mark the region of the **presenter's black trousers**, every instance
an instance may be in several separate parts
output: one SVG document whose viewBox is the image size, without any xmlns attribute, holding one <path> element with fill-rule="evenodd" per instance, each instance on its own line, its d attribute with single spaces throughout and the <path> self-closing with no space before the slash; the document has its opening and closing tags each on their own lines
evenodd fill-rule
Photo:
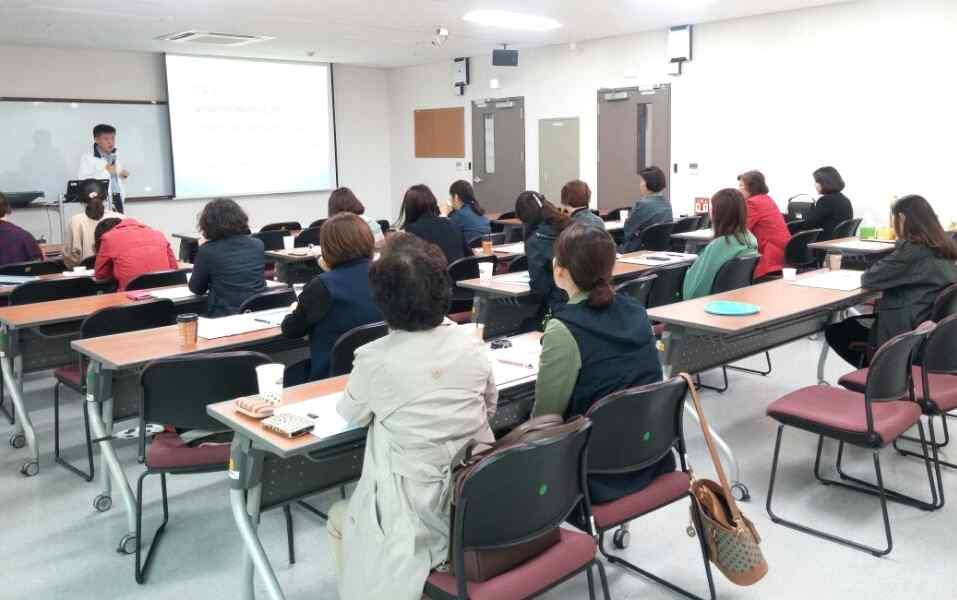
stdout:
<svg viewBox="0 0 957 600">
<path fill-rule="evenodd" d="M 122 196 L 119 194 L 113 194 L 112 196 L 114 211 L 120 213 L 124 213 L 124 206 Z"/>
</svg>

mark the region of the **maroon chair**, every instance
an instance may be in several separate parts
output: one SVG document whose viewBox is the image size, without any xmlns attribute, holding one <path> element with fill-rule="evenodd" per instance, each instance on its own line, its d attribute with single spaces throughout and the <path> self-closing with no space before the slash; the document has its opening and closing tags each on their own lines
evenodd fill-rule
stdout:
<svg viewBox="0 0 957 600">
<path fill-rule="evenodd" d="M 913 331 L 896 336 L 878 349 L 868 373 L 864 393 L 824 386 L 810 386 L 789 394 L 773 402 L 766 411 L 769 416 L 779 422 L 766 505 L 769 516 L 774 522 L 802 532 L 880 556 L 890 553 L 893 545 L 886 500 L 890 500 L 926 510 L 938 509 L 938 492 L 932 471 L 932 460 L 928 453 L 921 416 L 921 408 L 915 399 L 911 367 L 912 359 L 918 347 L 936 326 L 928 321 Z M 825 485 L 832 485 L 879 497 L 883 518 L 886 543 L 885 548 L 876 548 L 783 519 L 772 511 L 772 501 L 783 432 L 785 425 L 819 435 L 814 470 L 815 477 Z M 880 450 L 891 444 L 914 426 L 918 427 L 932 500 L 927 502 L 885 488 L 879 455 Z M 843 474 L 841 466 L 845 444 L 871 450 L 876 477 L 876 484 Z M 824 437 L 839 441 L 836 466 L 842 481 L 822 477 L 819 473 Z"/>
<path fill-rule="evenodd" d="M 587 572 L 590 595 L 594 599 L 593 568 L 597 567 L 605 599 L 610 600 L 604 568 L 596 558 L 597 546 L 593 532 L 583 533 L 561 528 L 559 541 L 541 554 L 507 571 L 482 582 L 468 581 L 465 576 L 465 553 L 474 550 L 503 549 L 526 542 L 559 527 L 574 511 L 579 510 L 585 523 L 591 517 L 586 486 L 586 451 L 591 427 L 587 424 L 579 430 L 506 449 L 472 471 L 461 485 L 451 531 L 452 562 L 455 574 L 433 571 L 425 584 L 425 597 L 440 600 L 516 600 L 535 597 L 583 572 Z"/>
<path fill-rule="evenodd" d="M 206 406 L 213 403 L 258 394 L 258 386 L 255 367 L 272 362 L 266 355 L 253 352 L 230 352 L 217 354 L 199 354 L 156 360 L 147 365 L 140 378 L 143 394 L 140 415 L 140 441 L 145 444 L 146 423 L 164 423 L 168 430 L 154 436 L 145 453 L 145 470 L 137 480 L 135 575 L 137 583 L 144 583 L 153 553 L 163 534 L 169 518 L 166 483 L 167 474 L 193 474 L 227 470 L 231 434 L 193 439 L 190 433 L 200 431 L 213 432 L 223 430 L 223 425 L 206 414 Z M 158 473 L 161 479 L 163 521 L 155 532 L 145 557 L 142 558 L 143 483 L 146 477 Z"/>
<path fill-rule="evenodd" d="M 591 406 L 586 415 L 592 422 L 593 431 L 588 448 L 588 477 L 636 473 L 652 466 L 672 452 L 676 452 L 680 461 L 679 470 L 657 476 L 643 489 L 610 502 L 592 505 L 595 527 L 599 536 L 599 551 L 613 564 L 618 564 L 689 598 L 698 599 L 695 595 L 617 556 L 609 554 L 605 547 L 605 533 L 618 527 L 613 537 L 613 545 L 620 550 L 627 547 L 629 534 L 626 527 L 632 521 L 673 503 L 691 499 L 690 487 L 691 477 L 686 458 L 686 448 L 683 433 L 683 411 L 687 385 L 683 377 L 674 377 L 664 382 L 628 389 L 608 395 Z M 716 597 L 703 529 L 696 511 L 691 511 L 700 546 L 711 599 Z"/>
</svg>

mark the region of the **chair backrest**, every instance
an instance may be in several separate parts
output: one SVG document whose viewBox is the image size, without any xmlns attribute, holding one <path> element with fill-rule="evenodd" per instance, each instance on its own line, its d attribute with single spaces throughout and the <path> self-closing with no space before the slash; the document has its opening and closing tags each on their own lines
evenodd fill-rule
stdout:
<svg viewBox="0 0 957 600">
<path fill-rule="evenodd" d="M 492 255 L 490 256 L 480 256 L 464 257 L 453 262 L 448 267 L 448 273 L 453 282 L 462 281 L 479 277 L 479 269 L 478 265 L 481 263 L 488 263 L 497 264 L 497 256 Z"/>
<path fill-rule="evenodd" d="M 804 220 L 791 220 L 786 223 L 789 232 L 792 236 L 801 231 L 802 228 L 805 222 Z"/>
<path fill-rule="evenodd" d="M 320 245 L 320 235 L 321 227 L 310 227 L 300 232 L 294 242 L 295 247 L 307 247 L 311 245 L 317 246 Z"/>
<path fill-rule="evenodd" d="M 717 294 L 749 286 L 753 281 L 753 275 L 760 256 L 756 255 L 740 256 L 730 260 L 720 267 L 712 283 L 711 294 Z"/>
<path fill-rule="evenodd" d="M 360 347 L 375 340 L 388 335 L 388 325 L 384 322 L 377 322 L 356 327 L 340 336 L 332 348 L 330 360 L 330 376 L 334 377 L 352 372 L 355 351 Z"/>
<path fill-rule="evenodd" d="M 590 425 L 587 421 L 581 429 L 506 449 L 475 468 L 461 485 L 452 531 L 453 558 L 457 573 L 464 573 L 464 551 L 507 547 L 517 545 L 559 526 L 585 499 L 586 450 L 590 434 Z"/>
<path fill-rule="evenodd" d="M 223 425 L 207 415 L 206 406 L 210 404 L 259 393 L 255 367 L 272 362 L 268 355 L 252 352 L 230 352 L 180 356 L 153 361 L 146 366 L 140 377 L 143 393 L 141 411 L 141 422 L 160 423 L 182 429 L 222 429 Z"/>
<path fill-rule="evenodd" d="M 588 453 L 588 475 L 603 474 L 621 474 L 632 473 L 654 464 L 676 447 L 682 459 L 685 452 L 682 426 L 684 402 L 687 391 L 686 381 L 681 377 L 674 377 L 666 381 L 627 389 L 607 395 L 592 405 L 585 415 L 592 420 L 593 434 L 590 439 Z"/>
<path fill-rule="evenodd" d="M 936 298 L 932 308 L 930 319 L 933 321 L 938 322 L 949 316 L 957 313 L 957 284 L 952 284 L 943 290 Z"/>
<path fill-rule="evenodd" d="M 625 210 L 631 210 L 632 206 L 625 206 L 610 210 L 606 216 L 605 220 L 614 222 L 621 220 L 621 212 Z"/>
<path fill-rule="evenodd" d="M 922 363 L 925 370 L 930 373 L 957 375 L 957 314 L 952 314 L 937 322 L 937 326 L 927 338 L 922 350 Z"/>
<path fill-rule="evenodd" d="M 706 229 L 711 228 L 712 224 L 710 213 L 700 213 L 696 216 L 699 216 L 698 229 Z"/>
<path fill-rule="evenodd" d="M 91 269 L 95 267 L 96 255 L 85 258 L 81 261 L 80 265 L 88 269 Z"/>
<path fill-rule="evenodd" d="M 329 219 L 326 218 L 320 218 L 310 223 L 309 228 L 321 228 L 324 223 Z"/>
<path fill-rule="evenodd" d="M 812 229 L 799 232 L 792 236 L 785 248 L 785 261 L 788 266 L 801 267 L 814 263 L 816 260 L 815 253 L 808 245 L 817 241 L 823 231 L 822 229 Z"/>
<path fill-rule="evenodd" d="M 253 295 L 243 302 L 240 307 L 240 313 L 254 312 L 287 307 L 298 300 L 294 291 L 290 288 L 282 288 L 280 289 L 272 289 Z"/>
<path fill-rule="evenodd" d="M 650 275 L 632 279 L 615 287 L 615 292 L 621 294 L 625 294 L 631 297 L 643 306 L 647 306 L 648 300 L 657 275 Z"/>
<path fill-rule="evenodd" d="M 389 221 L 384 219 L 380 220 L 376 220 L 381 229 L 383 235 L 387 233 L 391 228 L 391 225 Z"/>
<path fill-rule="evenodd" d="M 869 367 L 866 381 L 865 394 L 868 405 L 868 417 L 869 429 L 872 429 L 871 416 L 869 408 L 870 403 L 892 401 L 910 396 L 911 388 L 912 363 L 917 347 L 936 328 L 933 322 L 925 322 L 912 331 L 896 336 L 881 346 L 874 355 Z"/>
<path fill-rule="evenodd" d="M 788 201 L 787 220 L 791 221 L 804 219 L 806 215 L 814 206 L 815 202 L 805 201 Z"/>
<path fill-rule="evenodd" d="M 645 250 L 662 251 L 669 250 L 671 246 L 671 237 L 676 223 L 670 222 L 653 225 L 645 229 L 640 235 L 640 249 Z"/>
<path fill-rule="evenodd" d="M 251 234 L 254 237 L 260 239 L 263 243 L 266 250 L 279 250 L 284 248 L 283 239 L 287 233 L 283 230 L 275 230 L 271 231 L 263 231 Z"/>
<path fill-rule="evenodd" d="M 166 326 L 175 324 L 177 312 L 175 304 L 169 299 L 159 299 L 148 301 L 143 301 L 121 306 L 103 308 L 91 314 L 82 322 L 80 330 L 81 338 L 92 338 Z"/>
<path fill-rule="evenodd" d="M 502 232 L 497 233 L 492 233 L 488 236 L 482 235 L 472 239 L 469 243 L 471 248 L 480 248 L 484 239 L 490 237 L 493 245 L 497 245 L 504 244 L 506 239 L 506 234 Z"/>
<path fill-rule="evenodd" d="M 674 225 L 672 233 L 684 233 L 697 230 L 700 220 L 700 216 L 695 215 L 691 216 L 683 217 L 674 222 Z"/>
<path fill-rule="evenodd" d="M 150 289 L 161 287 L 187 285 L 187 275 L 192 269 L 187 268 L 146 273 L 135 278 L 127 285 L 126 290 L 130 291 Z"/>
<path fill-rule="evenodd" d="M 528 271 L 528 260 L 527 255 L 522 255 L 514 257 L 508 264 L 508 269 L 510 273 L 524 271 Z"/>
<path fill-rule="evenodd" d="M 264 226 L 260 229 L 260 232 L 277 231 L 289 232 L 290 231 L 297 231 L 302 229 L 301 223 L 294 221 L 288 222 L 280 222 L 268 224 Z"/>
<path fill-rule="evenodd" d="M 525 227 L 510 226 L 512 227 L 505 228 L 502 232 L 504 235 L 504 243 L 514 243 L 524 241 L 525 237 Z"/>
<path fill-rule="evenodd" d="M 860 225 L 862 222 L 862 218 L 856 218 L 843 221 L 839 223 L 834 227 L 832 237 L 836 239 L 851 237 L 856 236 Z"/>
<path fill-rule="evenodd" d="M 516 213 L 513 211 L 508 211 L 500 214 L 497 220 L 513 219 L 517 218 Z"/>
<path fill-rule="evenodd" d="M 36 261 L 8 264 L 0 267 L 0 275 L 19 276 L 33 276 L 57 274 L 65 271 L 65 266 L 62 260 L 49 260 L 47 261 Z"/>
<path fill-rule="evenodd" d="M 646 308 L 652 308 L 666 305 L 681 301 L 683 290 L 683 284 L 685 276 L 691 265 L 680 265 L 671 267 L 655 270 L 656 278 L 653 283 L 647 301 Z"/>
<path fill-rule="evenodd" d="M 96 295 L 101 289 L 91 277 L 79 277 L 77 278 L 69 278 L 32 281 L 16 286 L 10 294 L 8 302 L 12 305 L 16 305 L 50 301 Z"/>
</svg>

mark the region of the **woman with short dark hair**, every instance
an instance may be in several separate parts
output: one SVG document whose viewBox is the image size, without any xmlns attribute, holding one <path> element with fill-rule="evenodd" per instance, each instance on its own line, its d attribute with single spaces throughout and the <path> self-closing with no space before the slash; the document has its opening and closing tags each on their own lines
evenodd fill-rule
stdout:
<svg viewBox="0 0 957 600">
<path fill-rule="evenodd" d="M 83 212 L 77 213 L 71 217 L 64 231 L 64 243 L 63 258 L 66 268 L 72 268 L 78 266 L 86 259 L 95 255 L 94 243 L 96 227 L 104 218 L 122 218 L 122 214 L 106 210 L 107 199 L 103 196 L 100 184 L 95 180 L 86 180 L 80 186 L 80 200 L 85 204 Z"/>
<path fill-rule="evenodd" d="M 420 184 L 409 188 L 404 196 L 400 216 L 404 231 L 411 233 L 439 247 L 449 263 L 472 254 L 461 230 L 447 219 L 441 218 L 440 211 L 436 198 L 428 186 Z"/>
<path fill-rule="evenodd" d="M 622 252 L 630 252 L 641 250 L 641 234 L 648 228 L 654 225 L 673 221 L 673 212 L 671 203 L 662 193 L 666 187 L 666 177 L 663 171 L 654 165 L 639 171 L 639 198 L 635 203 L 624 225 L 624 240 L 621 247 Z"/>
<path fill-rule="evenodd" d="M 758 246 L 757 240 L 747 227 L 748 213 L 745 199 L 738 190 L 728 188 L 718 191 L 711 199 L 711 215 L 714 238 L 699 255 L 695 262 L 686 273 L 683 286 L 683 299 L 688 300 L 711 294 L 714 279 L 722 266 L 729 261 L 742 256 L 754 254 Z"/>
<path fill-rule="evenodd" d="M 349 212 L 342 212 L 325 221 L 320 233 L 320 246 L 323 250 L 320 265 L 324 271 L 305 286 L 291 314 L 287 315 L 282 323 L 282 332 L 288 338 L 299 338 L 308 334 L 310 342 L 311 360 L 309 381 L 329 377 L 332 348 L 340 336 L 357 327 L 382 320 L 381 314 L 373 302 L 369 282 L 369 268 L 374 254 L 374 238 L 362 218 Z"/>
<path fill-rule="evenodd" d="M 446 206 L 449 211 L 448 216 L 449 220 L 457 226 L 462 232 L 466 242 L 470 242 L 480 237 L 490 235 L 490 221 L 485 215 L 485 211 L 475 197 L 472 184 L 464 180 L 457 180 L 450 185 L 449 192 L 449 199 Z"/>
<path fill-rule="evenodd" d="M 551 309 L 567 300 L 566 293 L 555 285 L 552 272 L 553 248 L 558 236 L 570 222 L 569 218 L 548 201 L 542 194 L 532 191 L 524 191 L 517 197 L 515 208 L 516 216 L 523 222 L 525 237 L 525 254 L 527 259 L 531 290 L 542 302 L 542 318 Z"/>
<path fill-rule="evenodd" d="M 249 235 L 248 217 L 243 209 L 230 198 L 217 198 L 206 204 L 198 220 L 199 227 L 203 235 L 189 282 L 189 288 L 194 294 L 201 295 L 209 292 L 208 314 L 211 318 L 237 314 L 243 302 L 266 289 L 264 273 L 265 260 L 263 242 Z"/>
<path fill-rule="evenodd" d="M 542 336 L 542 350 L 532 415 L 557 414 L 565 418 L 585 414 L 594 403 L 613 392 L 661 381 L 662 374 L 651 324 L 643 307 L 627 295 L 617 295 L 612 288 L 612 273 L 616 260 L 616 246 L 608 232 L 580 223 L 573 223 L 561 233 L 555 245 L 554 280 L 569 296 L 568 303 L 555 308 Z M 589 484 L 592 500 L 601 503 L 609 502 L 642 489 L 657 476 L 675 469 L 674 457 L 670 453 L 658 463 L 636 474 L 590 477 Z"/>
<path fill-rule="evenodd" d="M 834 167 L 826 166 L 814 171 L 813 176 L 817 192 L 820 196 L 815 204 L 806 214 L 801 230 L 823 229 L 818 239 L 822 241 L 834 239 L 834 229 L 838 224 L 853 218 L 854 213 L 852 203 L 842 192 L 845 187 L 845 183 L 839 172 Z"/>
<path fill-rule="evenodd" d="M 0 266 L 9 264 L 33 261 L 42 259 L 42 252 L 36 240 L 30 233 L 6 219 L 12 212 L 8 199 L 0 192 Z"/>
<path fill-rule="evenodd" d="M 757 240 L 760 257 L 754 273 L 755 280 L 782 272 L 785 262 L 785 249 L 791 237 L 789 230 L 781 212 L 774 200 L 769 195 L 769 190 L 764 176 L 760 171 L 752 170 L 738 176 L 739 190 L 746 200 L 747 208 L 747 227 Z"/>
<path fill-rule="evenodd" d="M 590 205 L 591 191 L 588 185 L 584 181 L 578 180 L 574 180 L 565 184 L 561 191 L 561 204 L 569 208 L 572 221 L 592 225 L 600 228 L 605 229 L 604 223 L 599 216 L 591 212 Z"/>
<path fill-rule="evenodd" d="M 412 235 L 401 233 L 389 238 L 380 258 L 370 268 L 370 282 L 373 298 L 391 329 L 389 335 L 358 348 L 349 381 L 338 404 L 338 412 L 352 424 L 369 426 L 361 477 L 349 501 L 336 503 L 329 512 L 328 530 L 337 567 L 339 595 L 343 600 L 382 598 L 418 600 L 430 571 L 446 561 L 449 553 L 450 483 L 449 465 L 456 452 L 470 440 L 488 443 L 495 440 L 488 422 L 496 407 L 497 395 L 488 350 L 472 328 L 443 321 L 451 301 L 451 285 L 440 249 Z"/>
<path fill-rule="evenodd" d="M 328 217 L 332 217 L 343 212 L 351 213 L 361 217 L 367 223 L 374 238 L 374 241 L 378 243 L 384 240 L 384 232 L 378 221 L 365 215 L 365 208 L 361 201 L 355 195 L 350 188 L 344 187 L 339 187 L 330 194 L 328 201 Z"/>
</svg>

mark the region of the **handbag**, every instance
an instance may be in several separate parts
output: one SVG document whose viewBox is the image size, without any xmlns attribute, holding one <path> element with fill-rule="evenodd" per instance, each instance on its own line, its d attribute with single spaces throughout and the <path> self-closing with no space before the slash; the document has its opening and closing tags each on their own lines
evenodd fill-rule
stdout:
<svg viewBox="0 0 957 600">
<path fill-rule="evenodd" d="M 470 474 L 481 464 L 502 451 L 516 446 L 578 430 L 588 422 L 584 417 L 578 416 L 566 422 L 558 415 L 543 415 L 531 419 L 514 429 L 508 434 L 490 445 L 480 444 L 474 440 L 467 443 L 453 458 L 451 469 L 452 500 L 450 526 L 450 541 L 455 539 L 452 531 L 459 495 Z M 486 581 L 519 565 L 539 555 L 560 541 L 560 529 L 556 527 L 528 541 L 501 549 L 469 550 L 464 553 L 465 578 L 476 583 Z M 455 575 L 452 547 L 450 543 L 448 563 L 451 573 Z"/>
<path fill-rule="evenodd" d="M 700 403 L 696 387 L 688 374 L 681 373 L 689 388 L 707 447 L 721 484 L 711 480 L 698 478 L 691 472 L 692 511 L 696 511 L 703 531 L 708 558 L 729 581 L 740 586 L 749 586 L 761 580 L 768 573 L 768 564 L 760 548 L 761 538 L 753 523 L 741 513 L 733 495 L 712 438 L 706 417 Z M 696 520 L 692 513 L 692 524 Z M 694 530 L 690 526 L 689 533 Z"/>
</svg>

